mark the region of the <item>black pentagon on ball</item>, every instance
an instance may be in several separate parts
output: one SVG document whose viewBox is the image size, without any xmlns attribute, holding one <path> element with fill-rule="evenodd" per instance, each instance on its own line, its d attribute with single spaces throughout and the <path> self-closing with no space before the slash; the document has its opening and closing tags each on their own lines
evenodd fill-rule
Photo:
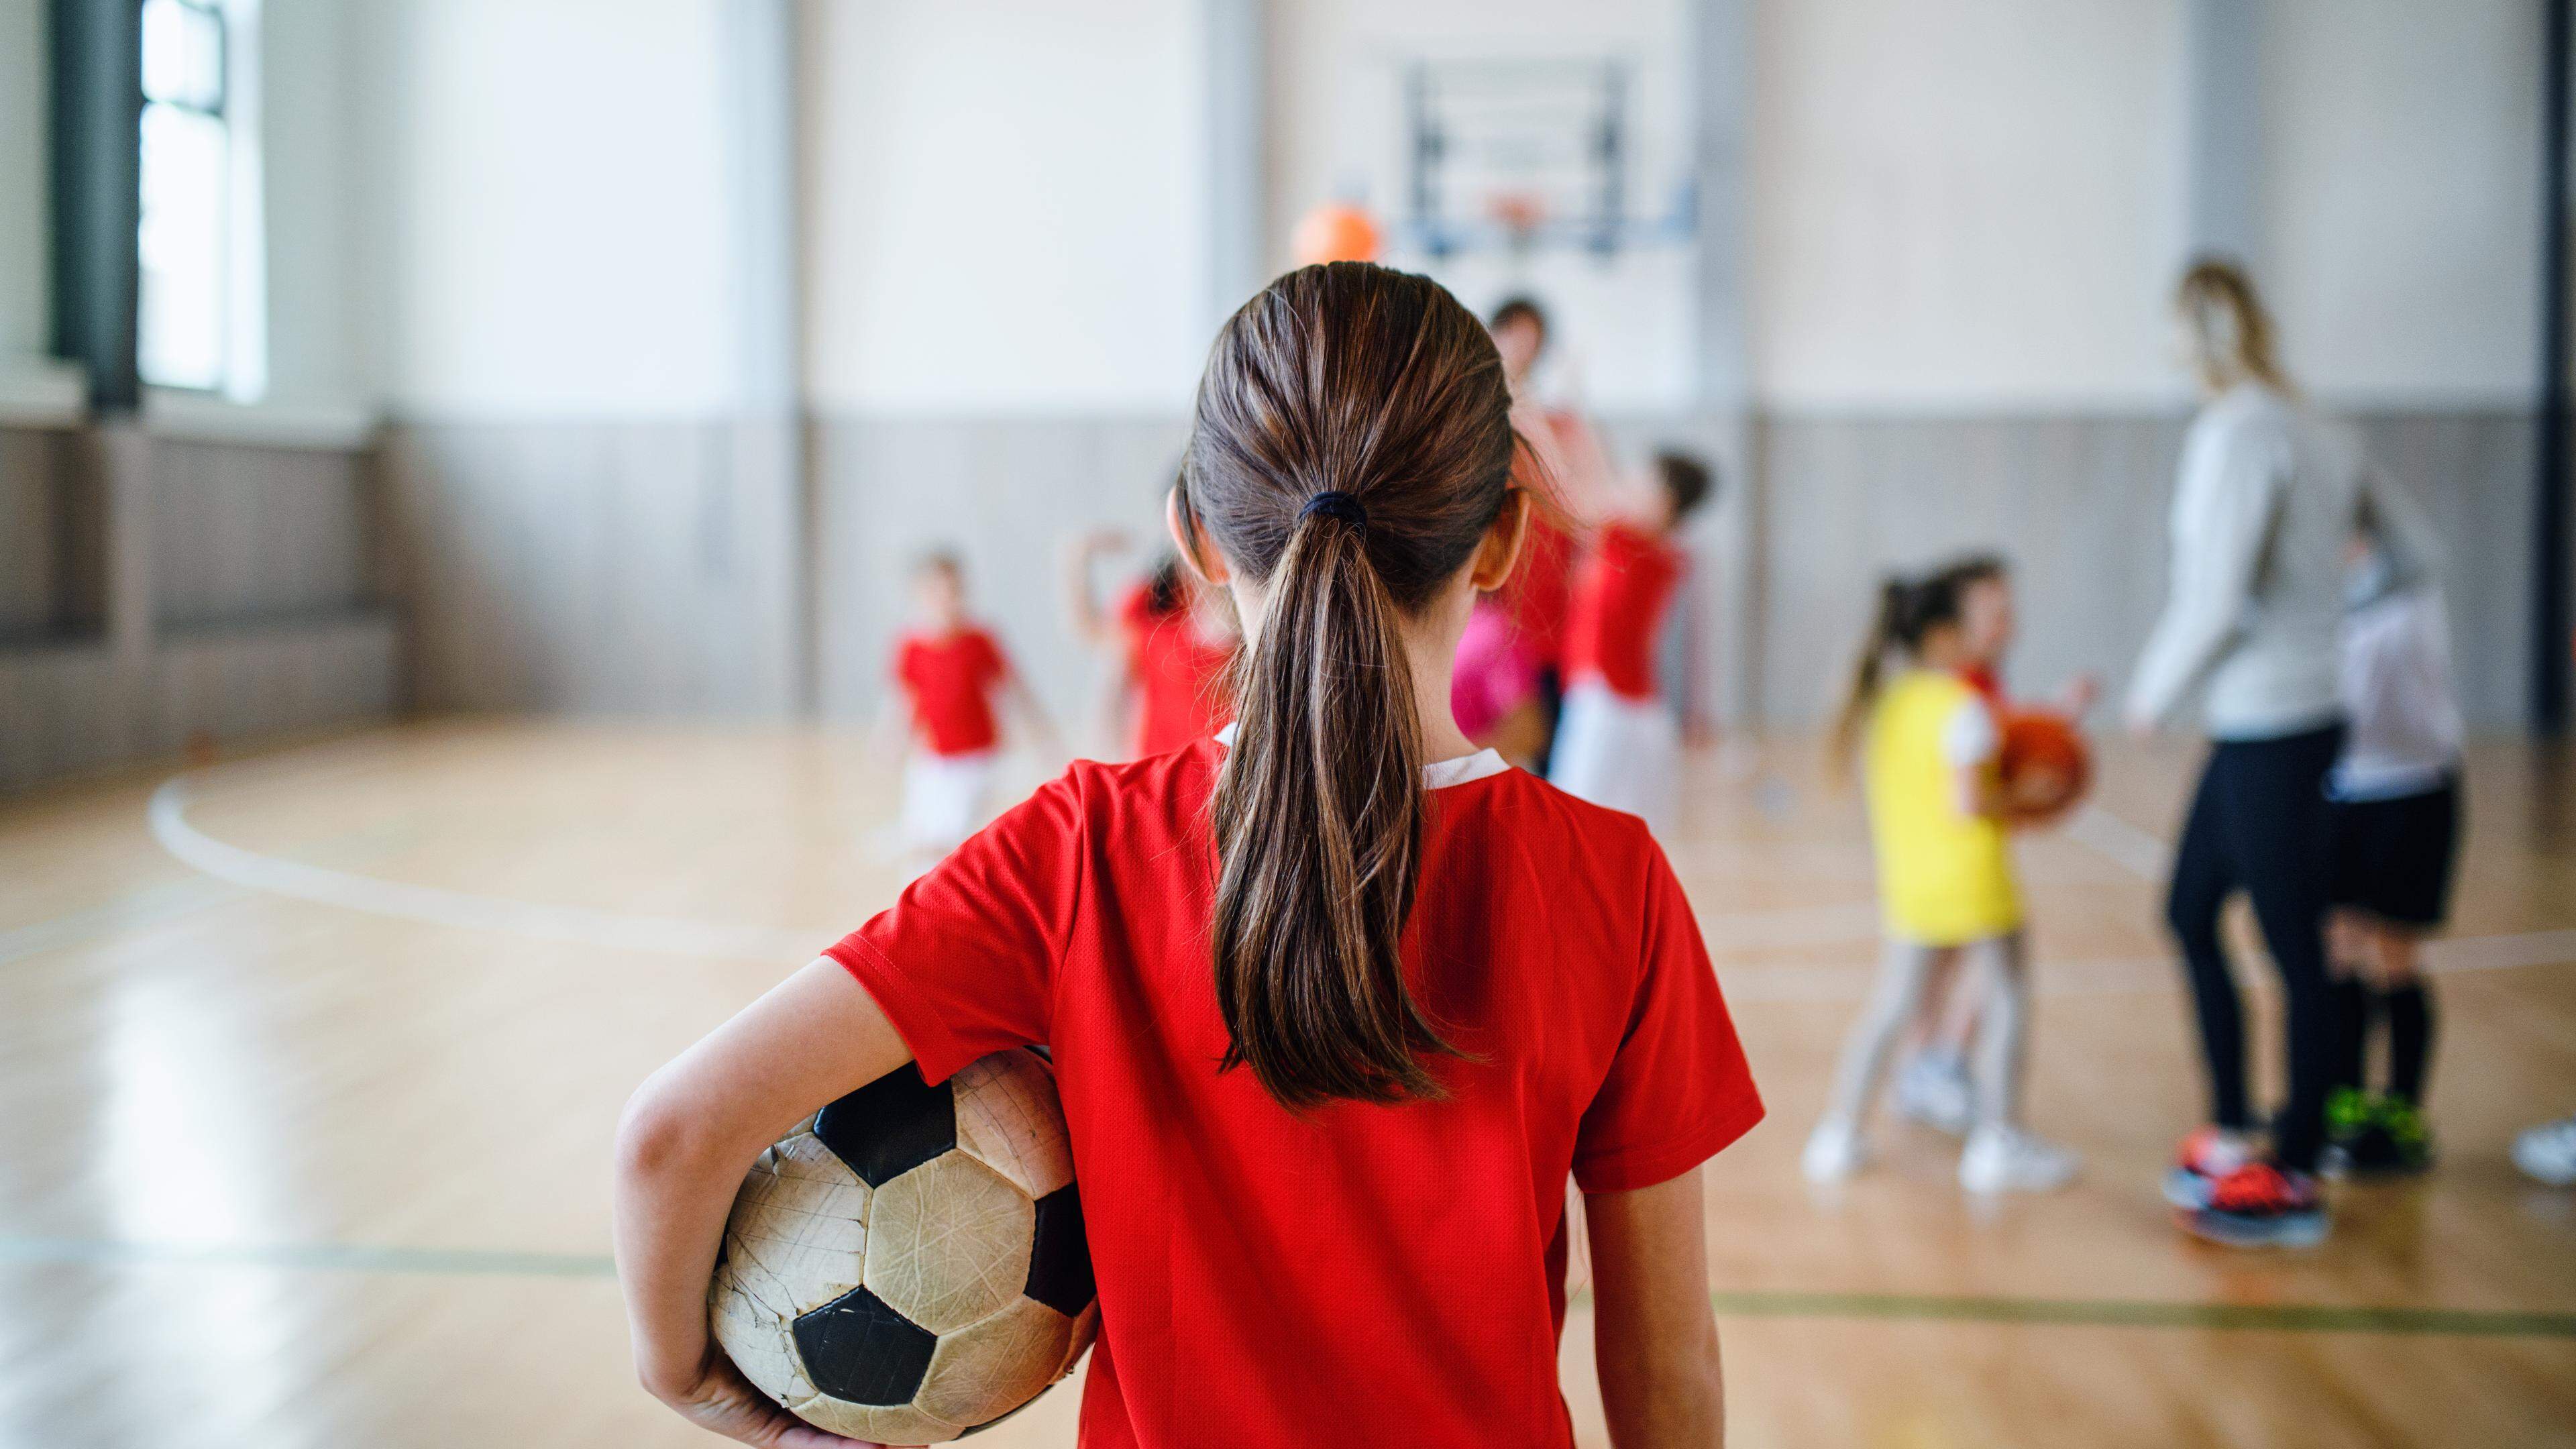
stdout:
<svg viewBox="0 0 2576 1449">
<path fill-rule="evenodd" d="M 882 1406 L 909 1404 L 921 1386 L 937 1346 L 937 1337 L 899 1313 L 862 1286 L 795 1319 L 792 1331 L 808 1380 L 825 1394 L 851 1403 Z"/>
<path fill-rule="evenodd" d="M 1024 1295 L 1070 1317 L 1076 1315 L 1093 1301 L 1096 1290 L 1093 1269 L 1089 1255 L 1077 1185 L 1070 1183 L 1037 1199 L 1029 1269 Z"/>
<path fill-rule="evenodd" d="M 955 1109 L 949 1085 L 926 1086 L 916 1065 L 909 1064 L 825 1106 L 815 1119 L 812 1133 L 872 1189 L 956 1147 Z"/>
</svg>

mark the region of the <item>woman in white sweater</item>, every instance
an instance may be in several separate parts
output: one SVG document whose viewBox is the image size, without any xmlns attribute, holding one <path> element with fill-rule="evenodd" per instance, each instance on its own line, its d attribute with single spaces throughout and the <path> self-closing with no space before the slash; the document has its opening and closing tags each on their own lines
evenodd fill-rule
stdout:
<svg viewBox="0 0 2576 1449">
<path fill-rule="evenodd" d="M 2310 1244 L 2322 1239 L 2330 1224 L 2314 1178 L 2329 1092 L 2357 1072 L 2360 990 L 2330 973 L 2322 930 L 2330 896 L 2330 819 L 2325 784 L 2343 743 L 2337 641 L 2345 603 L 2346 547 L 2366 509 L 2393 555 L 2429 560 L 2428 532 L 2410 499 L 2367 465 L 2354 441 L 2305 410 L 2274 358 L 2269 321 L 2245 273 L 2227 262 L 2201 261 L 2187 271 L 2177 291 L 2177 317 L 2206 402 L 2187 436 L 2172 516 L 2171 594 L 2133 678 L 2126 709 L 2132 729 L 2145 733 L 2172 717 L 2195 686 L 2205 687 L 2204 722 L 2213 743 L 2173 865 L 2167 916 L 2189 970 L 2211 1087 L 2211 1123 L 2186 1138 L 2166 1193 L 2200 1235 L 2239 1244 Z M 2247 893 L 2287 996 L 2289 1091 L 2267 1156 L 2257 1152 L 2246 1088 L 2242 1010 L 2218 930 L 2222 905 L 2239 889 Z"/>
</svg>

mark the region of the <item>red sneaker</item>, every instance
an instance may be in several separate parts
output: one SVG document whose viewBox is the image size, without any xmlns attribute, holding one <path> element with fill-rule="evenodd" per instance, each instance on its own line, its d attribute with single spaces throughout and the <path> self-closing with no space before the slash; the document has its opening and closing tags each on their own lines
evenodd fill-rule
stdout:
<svg viewBox="0 0 2576 1449">
<path fill-rule="evenodd" d="M 2211 1185 L 2257 1159 L 2255 1150 L 2245 1135 L 2206 1124 L 2186 1136 L 2178 1147 L 2175 1165 L 2165 1174 L 2162 1194 L 2170 1205 L 2189 1212 L 2208 1207 Z"/>
<path fill-rule="evenodd" d="M 2324 1241 L 2331 1221 L 2315 1179 L 2310 1174 L 2287 1171 L 2263 1160 L 2249 1163 L 2211 1183 L 2206 1206 L 2185 1213 L 2185 1226 L 2201 1238 L 2233 1246 L 2312 1247 Z"/>
</svg>

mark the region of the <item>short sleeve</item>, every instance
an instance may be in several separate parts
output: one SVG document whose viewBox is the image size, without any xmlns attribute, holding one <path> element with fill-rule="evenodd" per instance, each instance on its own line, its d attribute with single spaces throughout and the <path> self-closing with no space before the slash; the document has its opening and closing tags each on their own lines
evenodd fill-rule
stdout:
<svg viewBox="0 0 2576 1449">
<path fill-rule="evenodd" d="M 863 985 L 909 1046 L 925 1080 L 936 1083 L 983 1055 L 1050 1040 L 1055 982 L 1084 890 L 1084 835 L 1080 785 L 1071 774 L 1058 778 L 972 837 L 906 890 L 896 903 L 826 951 Z"/>
<path fill-rule="evenodd" d="M 890 675 L 893 681 L 907 688 L 915 687 L 916 647 L 908 640 L 898 645 L 891 662 Z"/>
<path fill-rule="evenodd" d="M 1737 1140 L 1761 1119 L 1765 1112 L 1687 899 L 1659 849 L 1652 851 L 1641 942 L 1645 957 L 1626 1034 L 1578 1129 L 1573 1168 L 1576 1181 L 1585 1192 L 1625 1191 L 1651 1186 L 1687 1172 Z"/>
<path fill-rule="evenodd" d="M 1996 757 L 2001 748 L 2001 734 L 1991 706 L 1981 697 L 1973 696 L 1962 701 L 1945 722 L 1942 735 L 1942 749 L 1945 760 L 1954 767 L 1965 769 L 1985 764 Z"/>
<path fill-rule="evenodd" d="M 991 634 L 978 634 L 978 640 L 981 653 L 984 677 L 988 683 L 997 683 L 1008 678 L 1011 672 L 1009 662 L 998 641 Z"/>
</svg>

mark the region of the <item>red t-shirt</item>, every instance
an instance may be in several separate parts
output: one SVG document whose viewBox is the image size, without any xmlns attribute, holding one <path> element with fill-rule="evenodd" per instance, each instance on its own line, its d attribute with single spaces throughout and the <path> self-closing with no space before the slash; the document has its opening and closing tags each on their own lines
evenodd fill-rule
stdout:
<svg viewBox="0 0 2576 1449">
<path fill-rule="evenodd" d="M 1216 1445 L 1271 1449 L 1401 1442 L 1415 1446 L 1569 1445 L 1572 1433 L 1557 1383 L 1567 1174 L 1589 1191 L 1638 1189 L 1686 1172 L 1748 1131 L 1763 1112 L 1686 897 L 1640 821 L 1580 802 L 1483 754 L 1483 775 L 1434 790 L 1405 962 L 1418 1001 L 1475 1060 L 1427 1059 L 1449 1098 L 1390 1107 L 1336 1101 L 1301 1118 L 1274 1103 L 1248 1070 L 1216 1071 L 1229 1040 L 1214 992 L 1208 939 L 1218 870 L 1207 807 L 1225 745 L 1210 741 L 1124 766 L 1081 762 L 964 845 L 830 953 L 866 987 L 935 1083 L 982 1055 L 1020 1044 L 1052 1044 L 1103 1312 L 1081 1417 L 1084 1449 Z"/>
<path fill-rule="evenodd" d="M 1133 753 L 1139 758 L 1165 753 L 1211 736 L 1231 717 L 1222 686 L 1234 653 L 1231 645 L 1203 638 L 1186 602 L 1163 614 L 1152 610 L 1150 588 L 1139 584 L 1120 600 L 1116 614 L 1127 644 L 1128 677 L 1134 693 Z"/>
<path fill-rule="evenodd" d="M 991 695 L 993 688 L 1009 675 L 1009 666 L 995 638 L 978 627 L 963 626 L 947 636 L 905 635 L 898 644 L 894 676 L 911 700 L 916 734 L 933 754 L 950 756 L 976 753 L 994 748 L 999 736 Z"/>
<path fill-rule="evenodd" d="M 1577 571 L 1570 610 L 1566 670 L 1569 681 L 1593 677 L 1624 698 L 1647 700 L 1656 698 L 1656 643 L 1661 621 L 1684 567 L 1684 555 L 1669 543 L 1626 522 L 1614 520 L 1602 526 L 1593 552 Z"/>
</svg>

